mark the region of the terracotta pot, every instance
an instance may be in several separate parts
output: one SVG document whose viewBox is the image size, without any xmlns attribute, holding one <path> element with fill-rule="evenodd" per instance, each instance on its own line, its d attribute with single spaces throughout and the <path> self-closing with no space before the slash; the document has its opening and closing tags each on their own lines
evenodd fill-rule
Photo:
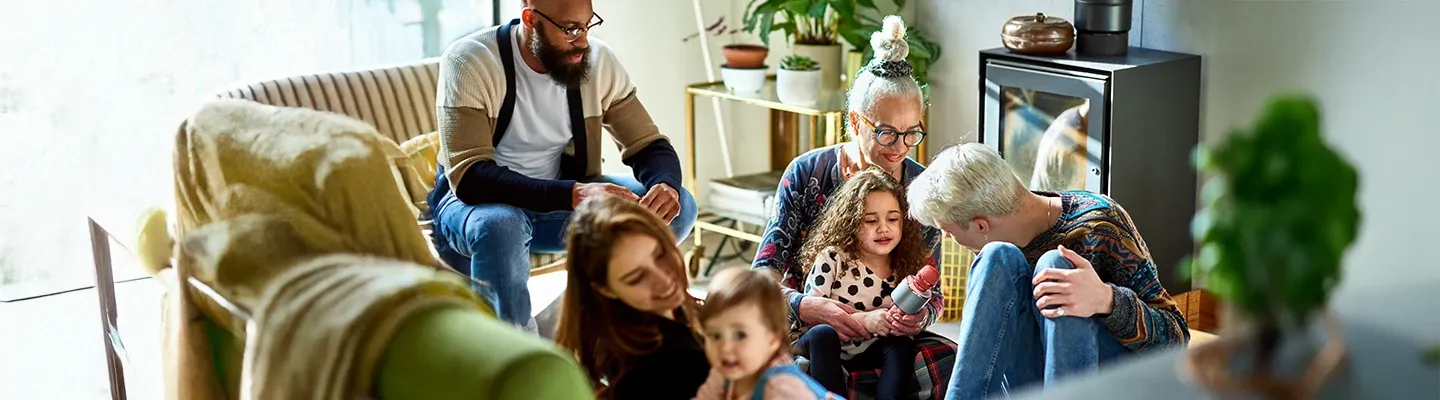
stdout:
<svg viewBox="0 0 1440 400">
<path fill-rule="evenodd" d="M 1295 400 L 1312 398 L 1326 381 L 1336 374 L 1347 359 L 1344 331 L 1335 314 L 1327 309 L 1320 316 L 1319 326 L 1301 331 L 1281 332 L 1273 326 L 1256 325 L 1226 310 L 1226 323 L 1219 340 L 1192 347 L 1180 358 L 1180 372 L 1200 387 L 1225 397 L 1261 396 L 1279 400 Z"/>
<path fill-rule="evenodd" d="M 1057 55 L 1066 53 L 1075 43 L 1075 28 L 1071 23 L 1062 18 L 1050 17 L 1042 13 L 1038 13 L 1032 16 L 1018 16 L 1010 19 L 1002 28 L 1002 41 L 1005 47 L 1016 54 L 1046 55 Z"/>
<path fill-rule="evenodd" d="M 725 67 L 735 69 L 746 69 L 761 68 L 765 66 L 764 62 L 768 52 L 768 48 L 759 45 L 747 44 L 733 44 L 722 47 L 726 61 Z"/>
</svg>

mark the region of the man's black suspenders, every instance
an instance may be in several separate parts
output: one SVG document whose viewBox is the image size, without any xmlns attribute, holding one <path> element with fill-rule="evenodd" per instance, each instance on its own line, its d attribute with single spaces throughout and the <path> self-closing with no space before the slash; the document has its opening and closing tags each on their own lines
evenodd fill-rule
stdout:
<svg viewBox="0 0 1440 400">
<path fill-rule="evenodd" d="M 587 136 L 585 128 L 581 91 L 578 84 L 571 84 L 567 89 L 568 111 L 572 135 L 571 142 L 574 154 L 561 154 L 560 179 L 581 179 L 585 177 L 587 165 Z M 515 19 L 499 27 L 497 33 L 497 42 L 505 77 L 506 90 L 499 110 L 494 128 L 492 146 L 498 148 L 502 138 L 506 133 L 511 120 L 516 100 L 515 85 L 515 67 L 511 35 L 512 28 L 520 24 L 520 19 Z M 429 220 L 437 210 L 437 206 L 450 189 L 443 165 L 437 165 L 436 184 L 427 198 L 431 215 L 421 217 Z"/>
</svg>

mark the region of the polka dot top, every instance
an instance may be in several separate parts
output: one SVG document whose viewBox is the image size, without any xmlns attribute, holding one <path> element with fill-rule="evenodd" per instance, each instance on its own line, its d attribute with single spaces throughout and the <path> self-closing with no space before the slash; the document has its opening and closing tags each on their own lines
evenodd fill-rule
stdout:
<svg viewBox="0 0 1440 400">
<path fill-rule="evenodd" d="M 829 298 L 854 307 L 858 311 L 869 311 L 879 309 L 887 309 L 893 305 L 891 294 L 897 284 L 894 274 L 883 279 L 858 260 L 852 260 L 843 252 L 834 247 L 826 249 L 816 256 L 815 262 L 805 280 L 805 293 L 809 295 Z M 850 342 L 843 344 L 841 358 L 847 360 L 865 351 L 877 338 L 853 338 Z M 809 329 L 805 327 L 801 331 Z"/>
</svg>

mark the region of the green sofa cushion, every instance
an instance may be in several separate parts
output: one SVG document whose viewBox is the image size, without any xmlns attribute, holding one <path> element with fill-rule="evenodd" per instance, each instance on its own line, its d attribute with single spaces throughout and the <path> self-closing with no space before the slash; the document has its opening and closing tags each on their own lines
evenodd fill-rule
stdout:
<svg viewBox="0 0 1440 400">
<path fill-rule="evenodd" d="M 423 312 L 414 316 L 402 326 L 389 343 L 379 367 L 378 394 L 385 400 L 514 399 L 594 399 L 594 394 L 583 372 L 573 358 L 553 343 L 510 326 L 491 316 L 475 311 L 451 307 Z"/>
</svg>

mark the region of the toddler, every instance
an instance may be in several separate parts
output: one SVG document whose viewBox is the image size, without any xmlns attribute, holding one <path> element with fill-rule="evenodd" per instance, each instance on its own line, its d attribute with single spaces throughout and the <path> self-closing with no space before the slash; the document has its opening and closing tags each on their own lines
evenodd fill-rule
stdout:
<svg viewBox="0 0 1440 400">
<path fill-rule="evenodd" d="M 705 350 L 711 366 L 710 376 L 697 392 L 696 400 L 771 399 L 806 399 L 825 400 L 838 398 L 798 369 L 793 363 L 785 345 L 788 322 L 787 307 L 776 280 L 767 273 L 746 268 L 730 268 L 719 273 L 713 278 L 708 296 L 697 315 L 705 336 Z"/>
<path fill-rule="evenodd" d="M 896 307 L 892 295 L 898 287 L 929 287 L 937 277 L 932 266 L 928 267 L 930 252 L 924 246 L 918 223 L 908 218 L 903 185 L 879 169 L 868 169 L 850 178 L 829 198 L 824 212 L 802 249 L 806 276 L 804 287 L 807 295 L 829 298 L 854 309 L 851 316 L 865 328 L 867 335 L 841 343 L 838 333 L 828 324 L 797 328 L 796 351 L 805 354 L 810 360 L 810 375 L 831 392 L 845 393 L 846 371 L 881 369 L 876 399 L 890 399 L 908 396 L 913 392 L 914 344 L 911 337 L 899 335 L 897 317 L 908 314 Z M 927 271 L 925 282 L 906 281 L 923 268 Z M 915 292 L 906 292 L 913 301 Z"/>
</svg>

